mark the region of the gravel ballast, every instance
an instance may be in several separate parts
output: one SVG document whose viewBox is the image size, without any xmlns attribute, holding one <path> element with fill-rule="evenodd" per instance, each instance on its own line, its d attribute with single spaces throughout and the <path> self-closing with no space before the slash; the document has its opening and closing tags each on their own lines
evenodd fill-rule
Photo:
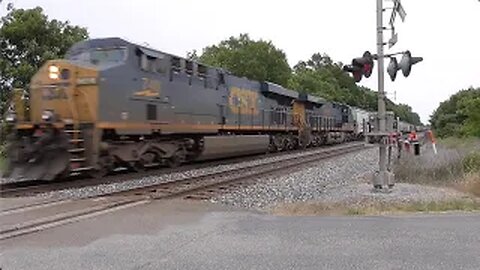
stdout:
<svg viewBox="0 0 480 270">
<path fill-rule="evenodd" d="M 135 179 L 131 179 L 117 183 L 103 184 L 79 188 L 65 189 L 36 195 L 40 197 L 59 199 L 77 199 L 100 196 L 102 195 L 144 187 L 151 186 L 158 184 L 210 174 L 229 171 L 235 169 L 247 168 L 252 166 L 274 162 L 280 162 L 286 159 L 302 156 L 306 154 L 325 152 L 325 148 L 311 149 L 307 152 L 298 152 L 263 158 L 257 158 L 253 160 L 215 166 L 173 173 L 158 175 L 154 175 Z"/>
<path fill-rule="evenodd" d="M 424 201 L 440 201 L 465 197 L 463 193 L 451 189 L 399 183 L 395 185 L 391 192 L 374 192 L 370 182 L 372 173 L 378 168 L 378 148 L 371 148 L 366 150 L 328 159 L 286 175 L 266 178 L 253 185 L 237 189 L 227 194 L 223 194 L 213 198 L 213 202 L 259 210 L 268 210 L 281 203 L 291 203 L 313 201 L 330 204 L 339 203 L 347 205 L 356 205 L 360 202 L 370 201 L 402 203 Z"/>
</svg>

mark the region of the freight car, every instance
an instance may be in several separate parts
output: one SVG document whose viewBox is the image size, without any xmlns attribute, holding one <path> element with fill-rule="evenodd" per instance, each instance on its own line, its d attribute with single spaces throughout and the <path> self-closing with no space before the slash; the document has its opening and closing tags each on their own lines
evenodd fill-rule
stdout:
<svg viewBox="0 0 480 270">
<path fill-rule="evenodd" d="M 119 38 L 104 38 L 84 41 L 74 44 L 64 59 L 47 61 L 31 79 L 28 103 L 26 107 L 21 98 L 16 99 L 16 109 L 6 118 L 16 130 L 9 140 L 8 155 L 9 165 L 5 175 L 15 178 L 50 180 L 72 174 L 85 173 L 96 176 L 103 176 L 118 167 L 140 170 L 160 165 L 177 166 L 187 161 L 203 160 L 271 151 L 280 151 L 332 143 L 340 143 L 356 139 L 359 132 L 363 132 L 353 118 L 352 108 L 344 104 L 329 102 L 321 98 L 291 90 L 269 82 L 259 82 L 235 76 L 227 71 L 132 43 Z M 24 108 L 29 108 L 28 114 Z"/>
<path fill-rule="evenodd" d="M 371 128 L 370 124 L 370 120 L 371 116 L 375 113 L 367 111 L 363 109 L 354 107 L 351 107 L 352 114 L 354 123 L 354 133 L 357 137 L 358 139 L 362 139 L 365 134 L 368 133 L 370 128 Z"/>
<path fill-rule="evenodd" d="M 397 121 L 398 126 L 398 130 L 403 133 L 408 133 L 414 130 L 417 130 L 419 127 L 416 126 L 403 121 Z"/>
</svg>

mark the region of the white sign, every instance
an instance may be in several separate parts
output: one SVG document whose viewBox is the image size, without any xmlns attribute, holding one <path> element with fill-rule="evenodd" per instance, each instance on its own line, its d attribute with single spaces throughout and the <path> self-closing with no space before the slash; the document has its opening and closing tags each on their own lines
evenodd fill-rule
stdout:
<svg viewBox="0 0 480 270">
<path fill-rule="evenodd" d="M 405 21 L 406 13 L 400 1 L 401 0 L 394 0 L 394 10 L 401 18 L 403 23 Z"/>
<path fill-rule="evenodd" d="M 398 39 L 398 34 L 396 33 L 392 33 L 392 37 L 390 39 L 388 43 L 389 44 L 389 48 L 391 48 L 397 43 Z"/>
</svg>

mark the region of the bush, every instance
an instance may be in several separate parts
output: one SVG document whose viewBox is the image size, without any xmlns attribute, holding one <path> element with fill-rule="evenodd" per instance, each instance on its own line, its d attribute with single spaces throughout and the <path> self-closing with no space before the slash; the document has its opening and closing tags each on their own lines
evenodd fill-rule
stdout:
<svg viewBox="0 0 480 270">
<path fill-rule="evenodd" d="M 6 165 L 6 155 L 5 146 L 6 145 L 0 144 L 0 174 L 1 176 L 1 172 L 5 169 Z"/>
<path fill-rule="evenodd" d="M 473 173 L 469 173 L 465 178 L 465 182 L 462 189 L 464 191 L 472 194 L 478 197 L 480 197 L 480 170 L 479 172 Z"/>
<path fill-rule="evenodd" d="M 6 144 L 0 144 L 0 158 L 5 158 L 6 156 Z"/>
<path fill-rule="evenodd" d="M 394 170 L 397 182 L 401 182 L 442 186 L 451 186 L 480 197 L 480 140 L 473 138 L 468 139 L 448 138 L 439 141 L 437 146 L 438 152 L 436 156 L 429 148 L 422 149 L 421 156 L 405 155 L 396 164 Z"/>
<path fill-rule="evenodd" d="M 475 150 L 476 151 L 480 151 L 480 139 L 475 137 L 468 137 L 464 138 L 454 137 L 446 137 L 448 138 L 443 138 L 438 141 L 438 144 L 441 145 L 446 148 L 453 149 L 469 151 Z"/>
<path fill-rule="evenodd" d="M 463 168 L 466 173 L 477 172 L 479 172 L 480 170 L 480 152 L 475 151 L 470 153 L 465 156 L 462 163 L 463 163 Z"/>
<path fill-rule="evenodd" d="M 400 182 L 422 184 L 446 185 L 455 181 L 463 177 L 464 173 L 463 162 L 464 155 L 463 151 L 456 149 L 444 148 L 438 145 L 438 154 L 436 155 L 426 149 L 422 149 L 421 156 L 412 156 L 414 155 L 404 153 L 402 158 L 397 163 L 394 168 L 395 178 Z"/>
</svg>

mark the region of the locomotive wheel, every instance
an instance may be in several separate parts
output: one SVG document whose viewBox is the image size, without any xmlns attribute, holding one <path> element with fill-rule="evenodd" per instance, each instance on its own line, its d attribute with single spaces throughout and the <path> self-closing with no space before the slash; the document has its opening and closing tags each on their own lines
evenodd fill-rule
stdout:
<svg viewBox="0 0 480 270">
<path fill-rule="evenodd" d="M 97 164 L 97 168 L 95 168 L 89 173 L 91 177 L 96 178 L 101 178 L 106 176 L 112 171 L 113 167 L 113 166 L 108 157 L 101 157 L 98 162 Z"/>
<path fill-rule="evenodd" d="M 285 140 L 285 149 L 290 151 L 295 149 L 296 147 L 296 145 L 295 140 L 293 136 L 288 136 Z"/>
<path fill-rule="evenodd" d="M 159 164 L 154 162 L 157 160 L 157 156 L 156 154 L 151 152 L 146 152 L 148 153 L 143 154 L 139 160 L 139 161 L 134 164 L 134 167 L 136 171 L 145 171 L 149 168 L 153 167 Z"/>
<path fill-rule="evenodd" d="M 110 169 L 109 169 L 105 167 L 100 167 L 102 168 L 94 169 L 90 172 L 90 175 L 94 178 L 101 178 L 106 176 L 110 173 Z"/>
<path fill-rule="evenodd" d="M 278 134 L 277 136 L 276 134 L 273 140 L 273 144 L 277 152 L 281 152 L 286 150 L 288 146 L 288 139 L 284 135 Z"/>
<path fill-rule="evenodd" d="M 170 168 L 175 168 L 179 166 L 180 166 L 184 159 L 182 157 L 182 152 L 179 150 L 172 155 L 172 156 L 166 160 L 166 165 Z"/>
<path fill-rule="evenodd" d="M 268 153 L 273 153 L 277 151 L 276 147 L 275 147 L 274 143 L 270 143 L 268 147 Z"/>
<path fill-rule="evenodd" d="M 166 165 L 170 168 L 174 168 L 178 167 L 181 163 L 181 162 L 178 156 L 175 155 L 166 160 Z"/>
</svg>

